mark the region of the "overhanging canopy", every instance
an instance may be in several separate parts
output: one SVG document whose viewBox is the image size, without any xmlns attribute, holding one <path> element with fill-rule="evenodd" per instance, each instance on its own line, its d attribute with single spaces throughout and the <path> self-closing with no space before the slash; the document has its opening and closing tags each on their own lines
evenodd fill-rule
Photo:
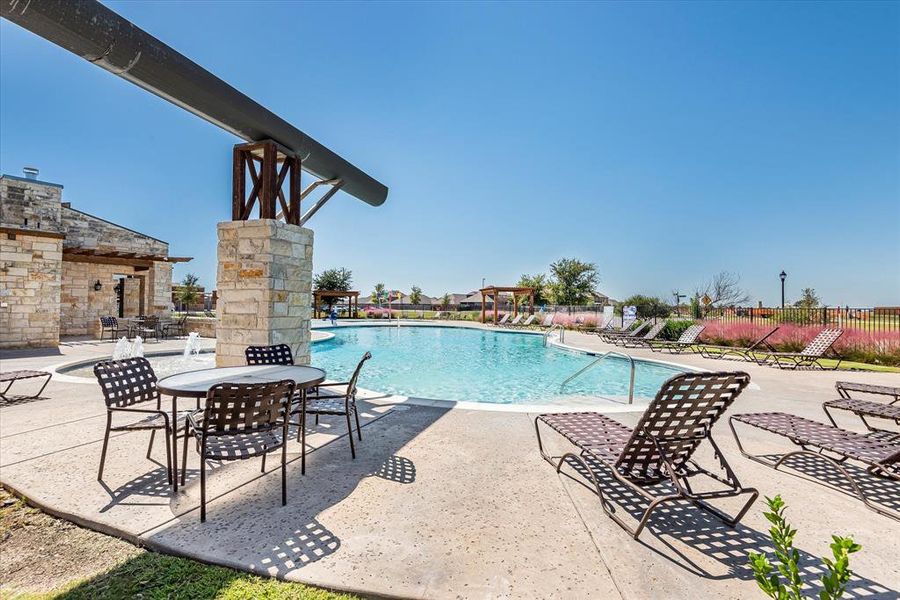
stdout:
<svg viewBox="0 0 900 600">
<path fill-rule="evenodd" d="M 16 2 L 5 0 L 0 5 L 2 17 L 141 87 L 250 142 L 271 139 L 296 153 L 302 161 L 302 168 L 322 180 L 342 180 L 341 190 L 373 206 L 381 205 L 387 199 L 387 187 L 211 73 L 95 0 L 27 0 Z"/>
</svg>

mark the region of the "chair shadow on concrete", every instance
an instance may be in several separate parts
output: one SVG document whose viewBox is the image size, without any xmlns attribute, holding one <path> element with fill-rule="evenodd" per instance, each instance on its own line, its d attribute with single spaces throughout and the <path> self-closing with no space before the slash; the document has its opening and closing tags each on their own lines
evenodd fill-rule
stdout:
<svg viewBox="0 0 900 600">
<path fill-rule="evenodd" d="M 847 478 L 828 461 L 806 454 L 798 454 L 785 459 L 778 470 L 809 479 L 813 484 L 837 490 L 855 499 L 860 500 Z M 900 513 L 900 481 L 893 480 L 873 475 L 858 466 L 846 462 L 842 465 L 852 477 L 864 495 L 872 502 Z M 762 455 L 765 460 L 776 461 L 783 455 L 780 454 Z M 886 523 L 896 525 L 896 521 L 892 521 L 888 519 Z"/>
<path fill-rule="evenodd" d="M 44 394 L 39 396 L 20 394 L 6 394 L 6 398 L 0 398 L 0 408 L 10 406 L 23 405 L 35 402 L 49 400 L 52 398 L 44 392 Z"/>
<path fill-rule="evenodd" d="M 750 551 L 768 553 L 773 561 L 773 550 L 768 533 L 759 531 L 740 524 L 730 527 L 713 515 L 687 501 L 665 505 L 657 510 L 650 519 L 647 528 L 655 540 L 665 546 L 663 550 L 641 539 L 631 543 L 638 543 L 682 569 L 696 576 L 711 580 L 738 579 L 748 581 L 755 580 L 747 558 Z M 596 476 L 606 483 L 604 493 L 616 512 L 623 511 L 637 522 L 647 504 L 645 500 L 612 477 L 603 465 L 585 456 Z M 822 588 L 820 579 L 823 573 L 821 557 L 798 548 L 800 556 L 800 577 L 809 584 L 804 591 L 811 597 L 817 597 Z M 896 592 L 877 582 L 854 573 L 845 593 L 845 598 L 896 598 Z M 567 462 L 570 468 L 562 471 L 566 479 L 583 486 L 596 498 L 596 493 L 581 465 L 570 458 Z M 713 560 L 719 568 L 716 574 L 684 554 L 685 546 Z M 669 482 L 658 484 L 655 493 L 671 493 L 674 489 Z M 831 538 L 822 540 L 822 555 L 828 554 L 827 547 Z M 757 502 L 750 511 L 764 511 L 764 503 Z M 611 521 L 604 514 L 600 518 Z"/>
<path fill-rule="evenodd" d="M 446 409 L 424 407 L 415 411 L 391 411 L 363 424 L 363 442 L 358 446 L 356 459 L 351 459 L 346 447 L 346 432 L 307 453 L 307 475 L 300 475 L 300 458 L 296 442 L 292 440 L 288 450 L 288 493 L 286 506 L 280 506 L 280 469 L 269 467 L 263 475 L 256 461 L 244 461 L 253 464 L 228 466 L 228 481 L 220 480 L 216 490 L 216 475 L 208 479 L 208 520 L 201 525 L 197 511 L 199 507 L 196 486 L 186 486 L 173 501 L 178 525 L 156 531 L 148 537 L 150 542 L 176 548 L 188 546 L 201 539 L 206 550 L 200 558 L 279 577 L 339 552 L 342 544 L 321 516 L 346 499 L 365 479 L 374 477 L 408 486 L 416 482 L 416 468 L 412 460 L 397 454 L 403 447 L 447 413 Z"/>
</svg>

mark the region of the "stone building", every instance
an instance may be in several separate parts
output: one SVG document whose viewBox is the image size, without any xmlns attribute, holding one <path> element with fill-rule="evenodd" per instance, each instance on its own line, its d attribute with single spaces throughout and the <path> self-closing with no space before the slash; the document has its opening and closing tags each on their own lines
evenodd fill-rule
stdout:
<svg viewBox="0 0 900 600">
<path fill-rule="evenodd" d="M 56 346 L 63 335 L 99 335 L 99 316 L 169 315 L 171 309 L 172 265 L 191 258 L 169 257 L 168 243 L 75 209 L 62 200 L 63 185 L 39 181 L 36 169 L 25 169 L 26 177 L 0 175 L 0 348 Z"/>
</svg>

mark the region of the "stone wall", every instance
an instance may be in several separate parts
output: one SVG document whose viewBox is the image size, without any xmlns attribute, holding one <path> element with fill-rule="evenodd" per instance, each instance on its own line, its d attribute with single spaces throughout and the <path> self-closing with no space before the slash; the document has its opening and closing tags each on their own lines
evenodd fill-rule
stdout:
<svg viewBox="0 0 900 600">
<path fill-rule="evenodd" d="M 268 345 L 285 343 L 291 346 L 296 364 L 309 364 L 313 231 L 271 219 L 221 222 L 218 226 L 217 342 L 216 347 L 217 365 L 222 366 L 245 364 L 244 350 L 249 345 Z"/>
<path fill-rule="evenodd" d="M 49 347 L 58 345 L 60 320 L 59 309 L 61 270 L 62 238 L 18 233 L 0 233 L 0 348 L 29 347 Z"/>
<path fill-rule="evenodd" d="M 185 329 L 186 333 L 196 332 L 202 337 L 211 339 L 216 337 L 216 331 L 217 319 L 208 317 L 195 317 L 188 317 L 185 323 Z"/>
<path fill-rule="evenodd" d="M 73 247 L 110 251 L 131 252 L 164 256 L 168 256 L 168 244 L 162 241 L 82 212 L 63 204 L 61 210 L 61 225 L 66 234 L 65 248 Z"/>
</svg>

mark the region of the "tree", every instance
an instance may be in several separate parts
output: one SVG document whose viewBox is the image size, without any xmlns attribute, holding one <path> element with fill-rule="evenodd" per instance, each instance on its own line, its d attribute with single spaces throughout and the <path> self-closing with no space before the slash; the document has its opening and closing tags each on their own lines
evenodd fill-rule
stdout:
<svg viewBox="0 0 900 600">
<path fill-rule="evenodd" d="M 540 305 L 547 304 L 550 290 L 546 275 L 541 273 L 533 275 L 523 274 L 515 286 L 520 287 L 529 287 L 534 289 L 534 301 L 536 305 Z M 520 304 L 524 304 L 528 301 L 528 297 L 523 297 L 519 299 Z"/>
<path fill-rule="evenodd" d="M 583 305 L 589 303 L 599 279 L 596 264 L 584 262 L 574 258 L 563 258 L 550 265 L 552 279 L 550 286 L 554 303 L 562 305 Z"/>
<path fill-rule="evenodd" d="M 313 285 L 316 290 L 332 291 L 346 291 L 350 290 L 352 283 L 352 273 L 349 269 L 341 268 L 327 269 L 316 275 L 313 280 Z M 335 300 L 330 298 L 326 300 L 329 312 L 331 311 Z"/>
<path fill-rule="evenodd" d="M 383 298 L 385 297 L 385 287 L 384 283 L 376 283 L 370 297 L 372 302 L 376 303 L 380 306 Z"/>
<path fill-rule="evenodd" d="M 804 288 L 801 293 L 801 298 L 793 304 L 794 306 L 800 308 L 805 308 L 809 309 L 818 307 L 821 303 L 820 299 L 813 288 Z"/>
<path fill-rule="evenodd" d="M 199 278 L 191 273 L 186 274 L 179 287 L 176 294 L 176 298 L 186 312 L 190 312 L 190 307 L 200 299 L 200 293 L 198 284 Z"/>
<path fill-rule="evenodd" d="M 452 295 L 449 293 L 445 293 L 440 299 L 442 309 L 447 310 L 452 300 Z"/>
<path fill-rule="evenodd" d="M 726 271 L 722 271 L 717 274 L 708 282 L 704 286 L 696 288 L 695 294 L 699 297 L 707 296 L 710 300 L 709 307 L 735 306 L 745 304 L 749 301 L 750 297 L 739 285 L 740 281 L 740 276 Z"/>
<path fill-rule="evenodd" d="M 420 304 L 422 299 L 422 291 L 420 287 L 416 286 L 412 286 L 411 291 L 409 295 L 410 303 L 414 305 Z M 424 317 L 424 310 L 423 312 L 423 319 Z"/>
<path fill-rule="evenodd" d="M 669 305 L 660 298 L 651 296 L 638 295 L 634 295 L 619 303 L 618 310 L 621 314 L 621 307 L 626 306 L 635 306 L 637 311 L 637 317 L 641 319 L 660 318 L 667 318 L 671 313 L 671 309 Z"/>
</svg>

